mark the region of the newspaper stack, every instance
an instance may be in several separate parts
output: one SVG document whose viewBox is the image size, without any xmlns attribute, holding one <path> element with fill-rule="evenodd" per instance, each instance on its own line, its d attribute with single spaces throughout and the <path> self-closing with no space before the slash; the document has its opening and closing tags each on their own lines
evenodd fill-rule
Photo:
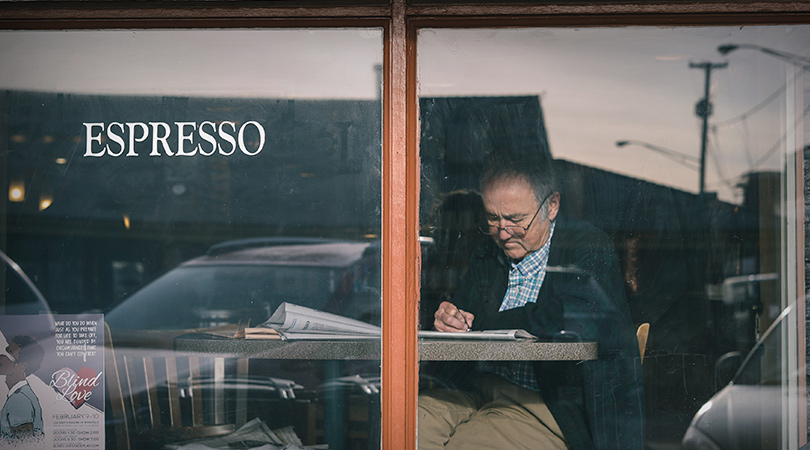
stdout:
<svg viewBox="0 0 810 450">
<path fill-rule="evenodd" d="M 285 302 L 281 304 L 267 321 L 254 328 L 245 328 L 245 339 L 258 338 L 272 339 L 276 332 L 281 340 L 334 340 L 379 339 L 381 335 L 381 328 L 364 322 L 298 305 Z"/>
</svg>

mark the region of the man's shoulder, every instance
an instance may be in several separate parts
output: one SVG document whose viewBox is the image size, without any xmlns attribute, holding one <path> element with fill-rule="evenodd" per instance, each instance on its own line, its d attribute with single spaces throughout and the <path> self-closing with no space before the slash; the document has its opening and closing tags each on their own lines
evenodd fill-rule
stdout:
<svg viewBox="0 0 810 450">
<path fill-rule="evenodd" d="M 590 223 L 584 221 L 560 220 L 555 227 L 554 234 L 552 238 L 549 259 L 549 265 L 558 266 L 577 266 L 588 271 L 594 271 L 592 264 L 596 263 L 614 261 L 617 257 L 616 248 L 614 243 L 606 233 Z"/>
<path fill-rule="evenodd" d="M 557 221 L 551 243 L 553 248 L 555 244 L 574 245 L 581 247 L 585 244 L 590 245 L 609 245 L 612 241 L 604 231 L 590 223 L 585 221 L 566 219 L 561 217 Z"/>
</svg>

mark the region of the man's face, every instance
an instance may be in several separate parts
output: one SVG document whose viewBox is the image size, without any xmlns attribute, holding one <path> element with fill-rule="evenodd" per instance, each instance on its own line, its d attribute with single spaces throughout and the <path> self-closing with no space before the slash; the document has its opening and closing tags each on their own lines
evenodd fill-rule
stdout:
<svg viewBox="0 0 810 450">
<path fill-rule="evenodd" d="M 516 225 L 528 227 L 525 235 L 519 237 L 511 235 L 505 229 L 498 230 L 492 237 L 495 243 L 504 251 L 505 255 L 516 261 L 520 261 L 529 254 L 540 249 L 545 243 L 549 237 L 551 223 L 556 217 L 559 205 L 559 193 L 553 193 L 546 202 L 544 209 L 548 208 L 548 218 L 542 210 L 534 217 L 540 206 L 529 182 L 522 178 L 505 178 L 495 180 L 488 185 L 483 187 L 482 196 L 485 209 L 486 218 L 489 224 L 501 227 Z"/>
</svg>

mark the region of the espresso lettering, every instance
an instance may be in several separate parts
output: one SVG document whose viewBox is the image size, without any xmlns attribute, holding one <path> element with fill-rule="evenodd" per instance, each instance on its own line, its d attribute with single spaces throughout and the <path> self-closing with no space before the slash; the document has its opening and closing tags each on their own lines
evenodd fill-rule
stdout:
<svg viewBox="0 0 810 450">
<path fill-rule="evenodd" d="M 202 144 L 199 145 L 199 153 L 204 156 L 211 156 L 216 152 L 217 148 L 217 142 L 214 136 L 203 129 L 206 125 L 210 126 L 212 132 L 216 132 L 216 124 L 209 121 L 205 121 L 200 124 L 198 131 L 201 139 L 211 144 L 211 148 L 210 152 L 206 152 L 203 148 Z"/>
<path fill-rule="evenodd" d="M 152 127 L 152 150 L 148 156 L 160 156 L 160 152 L 158 150 L 158 143 L 160 143 L 167 156 L 173 156 L 173 151 L 171 150 L 167 141 L 171 133 L 169 125 L 163 122 L 148 122 Z M 162 134 L 160 133 L 159 128 L 163 130 Z"/>
<path fill-rule="evenodd" d="M 136 152 L 134 147 L 136 142 L 141 142 L 145 141 L 148 137 L 148 128 L 146 124 L 138 122 L 132 123 L 128 123 L 126 124 L 129 131 L 129 145 L 127 155 L 129 157 L 138 156 L 137 152 Z M 140 129 L 141 134 L 140 138 L 136 137 L 135 128 L 137 127 Z"/>
<path fill-rule="evenodd" d="M 101 122 L 84 122 L 86 147 L 84 157 L 118 157 L 124 155 L 128 157 L 137 157 L 141 155 L 136 145 L 140 143 L 151 142 L 150 157 L 190 157 L 197 156 L 210 157 L 215 155 L 228 156 L 234 155 L 238 149 L 245 156 L 256 156 L 263 151 L 266 140 L 266 133 L 262 124 L 256 121 L 248 121 L 238 127 L 235 121 L 223 121 L 218 124 L 212 121 L 199 122 L 175 122 L 171 124 L 164 122 L 112 122 L 108 124 Z M 106 138 L 110 143 L 104 144 Z M 176 142 L 176 147 L 171 146 Z"/>
<path fill-rule="evenodd" d="M 193 147 L 193 144 L 193 133 L 187 134 L 184 132 L 187 127 L 191 127 L 192 132 L 196 130 L 196 123 L 192 122 L 176 122 L 178 133 L 178 143 L 177 156 L 193 156 L 197 152 L 199 147 L 194 147 L 192 148 L 190 152 L 186 152 L 184 148 L 184 142 L 188 141 Z"/>
<path fill-rule="evenodd" d="M 263 148 L 265 141 L 265 136 L 263 127 L 257 122 L 253 121 L 248 121 L 240 128 L 238 136 L 240 150 L 246 155 L 250 156 L 254 156 L 258 154 Z M 249 125 L 255 126 L 259 134 L 260 139 L 256 150 L 252 153 L 247 150 L 245 146 L 244 139 L 244 134 L 245 128 Z"/>
<path fill-rule="evenodd" d="M 99 157 L 104 156 L 104 149 L 97 153 L 92 150 L 93 142 L 96 142 L 100 145 L 102 141 L 101 132 L 103 132 L 105 127 L 105 123 L 83 123 L 86 133 L 86 150 L 84 156 Z M 99 134 L 97 135 L 93 134 L 93 129 L 96 127 L 100 127 Z"/>
<path fill-rule="evenodd" d="M 117 153 L 112 151 L 109 145 L 105 146 L 106 152 L 111 156 L 119 156 L 124 153 L 125 148 L 125 144 L 124 140 L 121 135 L 113 133 L 113 126 L 119 129 L 121 134 L 124 131 L 124 127 L 122 123 L 116 122 L 111 122 L 107 130 L 107 135 L 110 139 L 118 145 L 120 149 Z"/>
<path fill-rule="evenodd" d="M 232 135 L 225 132 L 224 128 L 226 125 L 230 126 L 231 130 L 236 131 L 235 122 L 225 121 L 220 124 L 219 129 L 219 136 L 226 141 L 231 144 L 231 150 L 228 152 L 224 151 L 220 145 L 218 148 L 218 150 L 221 155 L 229 156 L 235 152 L 236 148 L 236 142 Z"/>
</svg>

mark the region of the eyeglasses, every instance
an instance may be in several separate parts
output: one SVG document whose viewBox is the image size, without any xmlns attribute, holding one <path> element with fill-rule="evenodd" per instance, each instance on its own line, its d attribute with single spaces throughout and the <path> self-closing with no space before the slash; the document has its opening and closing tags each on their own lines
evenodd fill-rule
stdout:
<svg viewBox="0 0 810 450">
<path fill-rule="evenodd" d="M 539 213 L 545 203 L 551 195 L 550 192 L 543 200 L 527 226 L 515 225 L 508 225 L 504 227 L 498 227 L 497 225 L 489 224 L 480 226 L 479 231 L 488 235 L 498 235 L 502 229 L 510 235 L 514 237 L 520 238 L 526 235 L 533 222 Z"/>
</svg>

